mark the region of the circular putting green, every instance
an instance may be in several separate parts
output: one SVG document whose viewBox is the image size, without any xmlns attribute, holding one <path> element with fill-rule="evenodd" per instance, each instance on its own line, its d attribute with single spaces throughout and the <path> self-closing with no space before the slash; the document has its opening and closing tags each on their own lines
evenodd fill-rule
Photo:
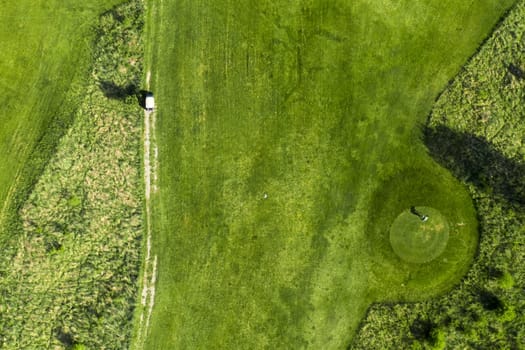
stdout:
<svg viewBox="0 0 525 350">
<path fill-rule="evenodd" d="M 449 226 L 447 220 L 438 210 L 428 207 L 413 207 L 402 212 L 394 221 L 390 229 L 390 243 L 395 253 L 404 260 L 411 263 L 426 263 L 436 258 L 443 253 L 446 247 L 449 236 Z"/>
</svg>

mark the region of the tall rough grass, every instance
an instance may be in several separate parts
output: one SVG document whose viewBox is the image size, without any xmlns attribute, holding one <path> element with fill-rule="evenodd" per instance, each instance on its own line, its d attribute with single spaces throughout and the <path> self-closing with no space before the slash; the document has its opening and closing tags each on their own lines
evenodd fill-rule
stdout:
<svg viewBox="0 0 525 350">
<path fill-rule="evenodd" d="M 141 0 L 134 0 L 103 15 L 100 20 L 94 58 L 93 74 L 82 93 L 79 108 L 72 126 L 60 142 L 58 148 L 19 214 L 21 223 L 15 246 L 15 253 L 8 270 L 0 276 L 0 349 L 65 349 L 69 348 L 118 349 L 126 348 L 130 339 L 132 314 L 137 292 L 137 278 L 139 273 L 142 230 L 141 134 L 142 116 L 135 94 L 142 75 L 142 29 L 143 25 Z"/>
</svg>

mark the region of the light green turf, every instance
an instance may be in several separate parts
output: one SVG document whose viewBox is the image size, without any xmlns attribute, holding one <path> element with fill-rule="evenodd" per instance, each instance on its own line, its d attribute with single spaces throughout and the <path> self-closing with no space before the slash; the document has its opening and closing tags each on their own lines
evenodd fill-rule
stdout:
<svg viewBox="0 0 525 350">
<path fill-rule="evenodd" d="M 160 165 L 159 192 L 154 199 L 154 253 L 159 255 L 156 297 L 146 349 L 335 349 L 347 347 L 368 306 L 374 301 L 417 300 L 447 291 L 466 272 L 477 245 L 477 225 L 471 201 L 461 185 L 428 157 L 420 139 L 420 129 L 437 95 L 477 47 L 512 1 L 491 0 L 353 1 L 287 1 L 166 0 L 148 1 L 152 83 L 158 106 L 158 132 Z M 412 205 L 433 207 L 444 215 L 451 226 L 448 246 L 440 257 L 426 264 L 405 264 L 390 247 L 389 230 L 397 215 Z"/>
<path fill-rule="evenodd" d="M 429 207 L 416 207 L 422 217 L 417 216 L 408 209 L 402 212 L 394 221 L 390 229 L 390 240 L 393 250 L 399 257 L 408 262 L 415 263 L 423 263 L 431 261 L 441 255 L 446 248 L 449 236 L 449 227 L 448 222 L 444 216 L 438 211 Z"/>
<path fill-rule="evenodd" d="M 0 223 L 7 213 L 14 197 L 27 190 L 38 174 L 31 169 L 22 170 L 31 156 L 49 158 L 49 150 L 42 150 L 57 140 L 44 140 L 50 124 L 55 128 L 69 122 L 77 103 L 67 98 L 71 84 L 76 80 L 83 78 L 88 74 L 91 57 L 90 48 L 94 38 L 92 30 L 98 19 L 98 15 L 120 1 L 116 0 L 91 0 L 79 2 L 72 0 L 22 0 L 2 2 L 0 14 L 0 34 L 2 46 L 0 52 Z M 37 145 L 42 141 L 46 145 Z"/>
</svg>

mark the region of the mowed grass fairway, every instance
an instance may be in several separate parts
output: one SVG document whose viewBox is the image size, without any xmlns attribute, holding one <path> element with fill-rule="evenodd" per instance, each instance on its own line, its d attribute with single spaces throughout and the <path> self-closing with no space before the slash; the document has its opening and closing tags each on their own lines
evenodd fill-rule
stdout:
<svg viewBox="0 0 525 350">
<path fill-rule="evenodd" d="M 28 188 L 38 175 L 27 162 L 30 157 L 39 165 L 51 156 L 53 146 L 71 119 L 77 104 L 70 90 L 73 83 L 89 74 L 89 65 L 91 57 L 90 48 L 94 37 L 92 29 L 98 19 L 98 15 L 120 1 L 92 0 L 80 2 L 69 0 L 64 1 L 50 0 L 22 0 L 2 3 L 2 9 L 0 13 L 0 32 L 2 47 L 0 51 L 0 152 L 0 224 L 2 216 L 6 216 L 14 196 L 20 195 L 18 191 L 27 192 Z M 22 168 L 27 168 L 22 176 Z M 55 136 L 46 137 L 50 133 Z"/>
<path fill-rule="evenodd" d="M 378 301 L 418 300 L 444 292 L 457 282 L 469 265 L 477 245 L 477 225 L 471 200 L 460 184 L 430 158 L 420 140 L 420 129 L 437 95 L 482 41 L 512 1 L 483 0 L 468 2 L 458 0 L 386 1 L 237 1 L 148 1 L 152 83 L 158 104 L 159 192 L 155 197 L 154 250 L 159 256 L 157 288 L 147 349 L 340 349 L 348 346 L 369 304 Z M 404 263 L 393 251 L 389 238 L 390 226 L 399 215 L 412 206 L 434 208 L 446 218 L 450 229 L 446 250 L 437 258 L 425 264 Z"/>
</svg>

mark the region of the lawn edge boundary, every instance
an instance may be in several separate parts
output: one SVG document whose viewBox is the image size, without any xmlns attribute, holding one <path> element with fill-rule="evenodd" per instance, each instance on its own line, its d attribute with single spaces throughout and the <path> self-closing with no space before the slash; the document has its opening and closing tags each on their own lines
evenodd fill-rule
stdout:
<svg viewBox="0 0 525 350">
<path fill-rule="evenodd" d="M 480 52 L 482 48 L 494 35 L 502 26 L 504 22 L 518 5 L 519 0 L 514 0 L 514 3 L 506 9 L 500 17 L 488 32 L 488 33 L 480 42 L 476 49 L 464 62 L 455 73 L 451 79 L 447 82 L 436 96 L 433 101 L 431 110 L 428 113 L 424 123 L 420 124 L 422 128 L 426 127 L 430 124 L 434 106 L 441 97 L 457 79 L 460 75 L 471 62 Z"/>
<path fill-rule="evenodd" d="M 470 263 L 466 268 L 466 270 L 462 277 L 450 288 L 433 296 L 419 300 L 401 300 L 397 301 L 387 300 L 372 300 L 369 304 L 362 318 L 356 328 L 352 336 L 352 340 L 348 345 L 347 349 L 356 349 L 358 338 L 357 336 L 362 328 L 368 323 L 367 319 L 371 309 L 375 306 L 413 305 L 434 299 L 438 299 L 458 289 L 463 282 L 467 279 L 466 275 L 471 268 L 475 261 L 479 256 L 480 241 L 479 232 L 480 228 L 479 223 L 478 209 L 470 191 L 465 187 L 465 189 L 471 199 L 476 216 L 478 235 L 478 239 Z M 513 4 L 507 8 L 481 41 L 474 52 L 469 56 L 443 87 L 433 100 L 432 106 L 424 122 L 419 125 L 422 130 L 430 124 L 434 110 L 434 106 L 441 97 L 459 77 L 459 76 L 478 54 L 482 48 L 494 35 L 501 27 L 504 22 L 519 4 L 519 0 L 514 0 Z M 464 186 L 466 186 L 458 179 L 447 169 L 440 164 L 429 155 L 429 157 L 442 168 L 452 174 L 450 175 Z M 428 148 L 422 140 L 423 145 L 428 153 Z"/>
</svg>

